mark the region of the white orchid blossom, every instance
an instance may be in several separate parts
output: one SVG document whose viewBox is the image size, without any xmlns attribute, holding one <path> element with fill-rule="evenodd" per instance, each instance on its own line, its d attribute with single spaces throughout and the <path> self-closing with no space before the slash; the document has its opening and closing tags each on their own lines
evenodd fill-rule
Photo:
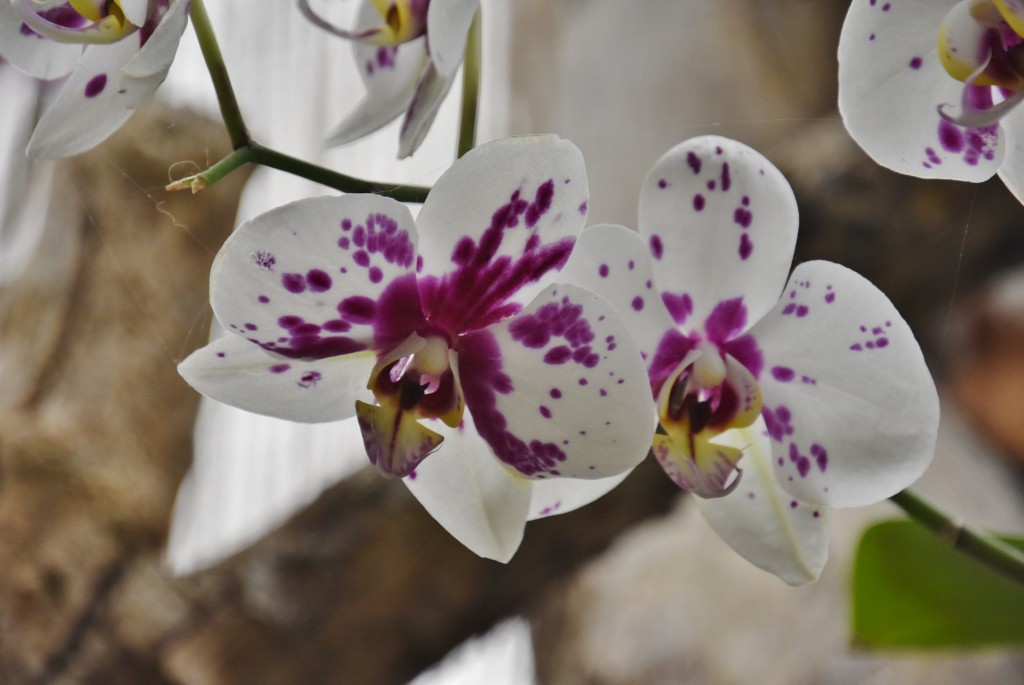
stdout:
<svg viewBox="0 0 1024 685">
<path fill-rule="evenodd" d="M 653 452 L 669 476 L 685 489 L 706 499 L 699 506 L 725 541 L 750 560 L 794 585 L 816 579 L 826 559 L 828 507 L 862 506 L 882 500 L 915 482 L 931 461 L 938 423 L 938 396 L 914 335 L 886 297 L 868 281 L 842 266 L 821 261 L 802 264 L 789 274 L 798 228 L 797 203 L 783 175 L 761 155 L 738 142 L 711 136 L 689 140 L 670 151 L 654 166 L 641 191 L 638 234 L 621 226 L 599 225 L 583 232 L 563 276 L 598 293 L 614 304 L 635 336 L 646 363 L 662 429 L 653 439 Z"/>
<path fill-rule="evenodd" d="M 357 13 L 356 28 L 352 31 L 338 29 L 315 13 L 307 0 L 299 0 L 300 9 L 318 26 L 353 41 L 353 51 L 358 69 L 367 91 L 365 97 L 328 137 L 327 145 L 341 145 L 370 134 L 404 114 L 400 132 L 399 159 L 413 154 L 422 142 L 454 80 L 465 50 L 469 29 L 480 0 L 361 0 Z"/>
<path fill-rule="evenodd" d="M 191 354 L 178 368 L 187 381 L 207 396 L 247 410 L 298 421 L 325 422 L 356 416 L 370 461 L 385 475 L 403 478 L 413 493 L 449 532 L 480 555 L 507 561 L 517 548 L 527 519 L 570 510 L 605 493 L 646 455 L 655 420 L 641 354 L 610 304 L 583 288 L 554 282 L 587 218 L 588 189 L 582 157 L 572 143 L 548 136 L 499 141 L 476 148 L 454 164 L 433 187 L 415 223 L 405 205 L 376 195 L 354 195 L 308 199 L 279 208 L 242 224 L 220 250 L 211 274 L 211 302 L 219 322 L 232 333 Z"/>
<path fill-rule="evenodd" d="M 189 0 L 73 0 L 69 2 L 30 0 L 0 0 L 0 56 L 30 76 L 42 79 L 68 77 L 40 119 L 26 150 L 30 156 L 49 158 L 69 157 L 94 147 L 116 131 L 156 90 L 166 77 L 187 23 Z"/>
<path fill-rule="evenodd" d="M 1024 114 L 1018 106 L 1024 95 L 1024 2 L 1017 0 L 853 0 L 844 23 L 839 46 L 839 105 L 846 127 L 858 144 L 878 163 L 899 172 L 923 178 L 984 181 L 997 172 L 1017 199 L 1024 197 Z"/>
</svg>

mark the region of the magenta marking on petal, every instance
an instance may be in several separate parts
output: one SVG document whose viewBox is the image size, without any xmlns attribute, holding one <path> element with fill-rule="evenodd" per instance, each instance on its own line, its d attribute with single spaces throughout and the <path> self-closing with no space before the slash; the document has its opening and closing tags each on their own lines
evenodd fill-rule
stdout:
<svg viewBox="0 0 1024 685">
<path fill-rule="evenodd" d="M 514 387 L 511 379 L 504 373 L 500 349 L 493 335 L 484 330 L 462 337 L 459 355 L 459 367 L 466 405 L 474 417 L 479 434 L 491 447 L 499 459 L 524 475 L 537 476 L 556 473 L 558 464 L 566 459 L 565 453 L 554 443 L 545 443 L 535 439 L 528 442 L 508 430 L 508 423 L 505 416 L 497 407 L 498 396 L 511 393 Z"/>
<path fill-rule="evenodd" d="M 916 56 L 911 59 L 909 63 L 909 67 L 914 70 L 918 70 L 921 68 L 923 61 L 921 57 Z"/>
<path fill-rule="evenodd" d="M 772 376 L 778 381 L 787 383 L 792 381 L 795 377 L 795 373 L 791 368 L 780 366 L 776 366 L 771 369 Z"/>
<path fill-rule="evenodd" d="M 276 374 L 280 374 L 285 372 L 291 368 L 290 364 L 285 363 L 274 365 L 269 367 L 269 372 Z"/>
<path fill-rule="evenodd" d="M 544 362 L 551 365 L 560 365 L 566 363 L 572 356 L 572 352 L 569 347 L 563 345 L 554 347 L 548 350 L 544 357 Z"/>
<path fill-rule="evenodd" d="M 352 323 L 365 325 L 373 323 L 376 316 L 376 302 L 371 298 L 364 296 L 351 296 L 343 300 L 338 304 L 337 309 L 343 319 Z"/>
<path fill-rule="evenodd" d="M 699 193 L 694 195 L 692 203 L 695 211 L 699 212 L 703 210 L 705 206 L 705 197 Z"/>
<path fill-rule="evenodd" d="M 790 411 L 785 405 L 780 405 L 773 410 L 765 404 L 762 408 L 762 416 L 764 419 L 769 436 L 776 442 L 782 443 L 785 437 L 793 434 L 794 429 L 791 423 L 792 416 Z M 784 464 L 781 457 L 778 465 Z"/>
<path fill-rule="evenodd" d="M 720 178 L 721 182 L 721 188 L 723 192 L 729 191 L 731 184 L 731 179 L 730 170 L 728 162 L 724 162 L 722 166 L 721 174 Z"/>
<path fill-rule="evenodd" d="M 746 208 L 741 206 L 736 208 L 734 211 L 733 219 L 735 223 L 745 229 L 751 225 L 752 219 L 752 213 Z"/>
<path fill-rule="evenodd" d="M 306 283 L 303 275 L 295 273 L 287 273 L 282 276 L 282 286 L 291 293 L 298 294 L 306 291 Z"/>
<path fill-rule="evenodd" d="M 222 358 L 226 357 L 226 353 L 222 351 L 218 352 L 216 354 L 217 357 Z"/>
<path fill-rule="evenodd" d="M 377 284 L 381 282 L 383 278 L 383 274 L 380 268 L 374 266 L 369 269 L 368 273 L 368 277 L 371 283 Z"/>
<path fill-rule="evenodd" d="M 543 405 L 538 408 L 540 413 L 544 418 L 549 419 L 551 418 L 552 414 L 549 408 Z"/>
<path fill-rule="evenodd" d="M 101 73 L 91 78 L 87 83 L 84 90 L 85 97 L 90 98 L 96 97 L 105 89 L 108 79 L 106 73 Z"/>
<path fill-rule="evenodd" d="M 609 274 L 609 266 L 606 264 L 601 264 L 598 270 L 601 278 L 606 278 Z"/>
<path fill-rule="evenodd" d="M 580 214 L 585 216 L 588 212 L 588 201 L 584 201 L 578 206 L 578 211 Z"/>
<path fill-rule="evenodd" d="M 644 307 L 644 301 L 642 297 L 637 296 L 632 299 L 631 305 L 634 311 L 642 311 Z"/>
<path fill-rule="evenodd" d="M 743 260 L 747 260 L 753 252 L 753 244 L 750 238 L 749 234 L 745 233 L 740 236 L 740 240 L 738 249 L 738 253 L 742 261 Z"/>
<path fill-rule="evenodd" d="M 251 259 L 256 266 L 264 270 L 273 271 L 276 263 L 276 259 L 273 254 L 265 251 L 257 251 L 252 255 Z"/>
<path fill-rule="evenodd" d="M 659 260 L 663 257 L 664 249 L 660 236 L 654 234 L 650 236 L 649 243 L 649 247 L 652 255 L 655 259 Z"/>
<path fill-rule="evenodd" d="M 297 383 L 301 388 L 307 389 L 317 384 L 322 379 L 322 375 L 316 371 L 310 371 L 303 375 Z"/>
<path fill-rule="evenodd" d="M 742 297 L 720 301 L 705 320 L 704 328 L 709 340 L 721 346 L 745 328 L 747 316 L 747 311 Z"/>
<path fill-rule="evenodd" d="M 560 389 L 556 388 L 551 388 L 549 395 L 554 399 L 559 399 L 562 397 L 562 393 Z"/>
<path fill-rule="evenodd" d="M 483 328 L 518 313 L 520 305 L 506 301 L 517 291 L 527 284 L 535 282 L 548 272 L 563 267 L 575 243 L 575 237 L 566 237 L 549 244 L 541 244 L 539 220 L 551 209 L 555 191 L 555 184 L 549 179 L 538 187 L 532 202 L 523 198 L 517 189 L 507 202 L 492 214 L 491 225 L 480 235 L 479 242 L 465 236 L 454 247 L 451 259 L 456 268 L 442 277 L 430 277 L 420 280 L 420 292 L 428 322 L 453 336 Z M 514 230 L 530 232 L 522 253 L 516 256 L 498 254 L 507 233 Z"/>
<path fill-rule="evenodd" d="M 706 186 L 709 191 L 714 191 L 717 186 L 717 181 L 714 179 L 710 179 L 706 182 Z"/>
<path fill-rule="evenodd" d="M 263 304 L 266 304 L 270 302 L 270 298 L 265 295 L 261 295 L 258 297 L 258 301 Z"/>
<path fill-rule="evenodd" d="M 828 463 L 828 454 L 824 447 L 816 443 L 811 445 L 810 450 L 811 455 L 815 458 L 815 461 L 819 469 L 823 473 L 826 471 Z"/>
<path fill-rule="evenodd" d="M 687 154 L 687 162 L 694 174 L 699 174 L 701 170 L 701 159 L 694 151 L 689 151 Z"/>
<path fill-rule="evenodd" d="M 664 189 L 668 187 L 668 182 L 664 179 L 659 179 L 658 183 L 657 184 L 659 189 Z"/>
<path fill-rule="evenodd" d="M 325 272 L 319 269 L 312 269 L 306 275 L 306 284 L 310 291 L 315 292 L 323 292 L 331 288 L 332 282 L 331 277 Z"/>
<path fill-rule="evenodd" d="M 675 294 L 667 292 L 663 292 L 661 296 L 663 302 L 676 324 L 683 324 L 686 320 L 693 310 L 693 303 L 691 298 L 688 293 Z"/>
<path fill-rule="evenodd" d="M 423 312 L 421 308 L 416 276 L 410 273 L 402 276 L 391 282 L 380 295 L 376 303 L 376 318 L 374 322 L 374 347 L 379 350 L 392 350 L 407 339 L 410 334 L 420 328 L 424 322 Z"/>
</svg>

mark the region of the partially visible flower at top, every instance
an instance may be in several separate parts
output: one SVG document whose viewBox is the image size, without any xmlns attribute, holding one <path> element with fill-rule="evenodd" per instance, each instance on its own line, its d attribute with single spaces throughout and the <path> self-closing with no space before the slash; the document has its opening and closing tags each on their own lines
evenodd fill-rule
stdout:
<svg viewBox="0 0 1024 685">
<path fill-rule="evenodd" d="M 984 181 L 997 172 L 1013 194 L 1024 201 L 1024 114 L 1017 106 L 1024 97 L 1024 0 L 854 0 L 845 19 L 839 45 L 839 108 L 851 137 L 878 163 L 899 172 L 923 178 Z"/>
<path fill-rule="evenodd" d="M 819 261 L 798 265 L 786 283 L 799 225 L 795 197 L 781 173 L 754 150 L 731 140 L 707 135 L 672 148 L 653 168 L 640 195 L 639 234 L 619 226 L 600 225 L 583 231 L 564 277 L 604 296 L 619 310 L 646 360 L 651 389 L 664 433 L 653 435 L 653 452 L 668 475 L 685 489 L 705 499 L 699 504 L 718 533 L 742 555 L 791 584 L 806 583 L 819 575 L 827 552 L 827 508 L 861 506 L 883 500 L 914 482 L 930 463 L 938 425 L 937 393 L 914 335 L 886 297 L 864 278 L 837 264 Z"/>
<path fill-rule="evenodd" d="M 117 130 L 155 91 L 166 77 L 188 18 L 189 0 L 0 0 L 0 56 L 28 75 L 46 80 L 69 76 L 38 122 L 27 149 L 29 156 L 48 158 L 68 157 L 92 148 Z"/>
<path fill-rule="evenodd" d="M 370 461 L 385 475 L 401 477 L 433 516 L 463 543 L 481 555 L 507 561 L 519 544 L 527 518 L 567 511 L 605 493 L 646 455 L 655 421 L 640 353 L 612 306 L 586 289 L 554 282 L 586 220 L 588 192 L 582 157 L 573 144 L 550 136 L 499 141 L 476 148 L 455 163 L 434 185 L 415 223 L 405 205 L 376 195 L 350 195 L 302 200 L 243 223 L 224 245 L 211 271 L 211 302 L 218 319 L 231 333 L 189 356 L 178 368 L 188 383 L 210 397 L 247 410 L 297 421 L 322 422 L 357 417 Z"/>
<path fill-rule="evenodd" d="M 361 0 L 357 12 L 356 29 L 351 31 L 337 28 L 315 13 L 307 0 L 298 0 L 300 9 L 315 24 L 337 35 L 353 40 L 353 53 L 367 92 L 363 100 L 327 138 L 327 144 L 332 146 L 348 143 L 376 131 L 404 113 L 400 134 L 398 158 L 404 158 L 414 153 L 422 142 L 454 80 L 456 72 L 463 59 L 469 29 L 480 0 Z"/>
</svg>

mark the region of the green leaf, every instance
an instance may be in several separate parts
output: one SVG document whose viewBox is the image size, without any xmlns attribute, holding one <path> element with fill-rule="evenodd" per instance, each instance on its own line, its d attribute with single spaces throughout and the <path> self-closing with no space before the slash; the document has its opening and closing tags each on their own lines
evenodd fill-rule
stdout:
<svg viewBox="0 0 1024 685">
<path fill-rule="evenodd" d="M 854 566 L 852 589 L 852 626 L 855 644 L 869 648 L 957 648 L 1024 645 L 1024 586 L 946 544 L 933 534 L 914 522 L 902 520 L 880 523 L 869 529 L 861 539 Z M 1024 539 L 999 536 L 1000 540 L 1024 550 Z"/>
</svg>

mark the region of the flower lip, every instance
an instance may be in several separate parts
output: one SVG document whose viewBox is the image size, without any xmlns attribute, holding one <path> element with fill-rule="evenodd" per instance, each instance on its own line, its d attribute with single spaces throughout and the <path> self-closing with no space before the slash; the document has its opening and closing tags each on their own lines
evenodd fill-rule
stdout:
<svg viewBox="0 0 1024 685">
<path fill-rule="evenodd" d="M 73 3 L 68 7 L 59 7 L 41 11 L 33 7 L 31 0 L 13 0 L 12 4 L 27 28 L 39 35 L 57 42 L 89 44 L 110 44 L 118 42 L 141 28 L 129 21 L 117 2 L 105 3 L 103 9 L 96 8 L 92 11 L 88 3 Z M 80 17 L 75 20 L 74 13 Z"/>
</svg>

